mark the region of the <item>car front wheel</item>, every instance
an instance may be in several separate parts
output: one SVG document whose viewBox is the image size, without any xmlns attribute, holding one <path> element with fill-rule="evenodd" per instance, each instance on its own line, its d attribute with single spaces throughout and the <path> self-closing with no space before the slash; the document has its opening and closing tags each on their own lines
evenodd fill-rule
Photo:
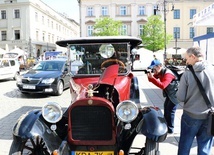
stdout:
<svg viewBox="0 0 214 155">
<path fill-rule="evenodd" d="M 159 148 L 159 143 L 156 142 L 148 138 L 146 138 L 145 149 L 145 153 L 143 154 L 148 155 L 160 155 Z"/>
<path fill-rule="evenodd" d="M 45 143 L 42 138 L 38 137 L 34 137 L 33 139 L 22 140 L 21 138 L 15 138 L 12 143 L 10 150 L 10 155 L 14 154 L 15 155 L 15 154 L 20 155 L 50 155 L 50 154 L 45 144 Z"/>
<path fill-rule="evenodd" d="M 64 87 L 63 83 L 60 79 L 57 84 L 57 89 L 55 95 L 59 96 L 62 95 L 64 88 Z"/>
</svg>

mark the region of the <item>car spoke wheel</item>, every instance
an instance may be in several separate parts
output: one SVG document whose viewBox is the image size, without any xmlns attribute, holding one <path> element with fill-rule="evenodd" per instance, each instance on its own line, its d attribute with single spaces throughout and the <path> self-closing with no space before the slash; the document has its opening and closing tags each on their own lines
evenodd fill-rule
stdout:
<svg viewBox="0 0 214 155">
<path fill-rule="evenodd" d="M 64 86 L 62 81 L 60 81 L 62 80 L 58 81 L 56 95 L 58 96 L 62 94 L 64 89 Z"/>
<path fill-rule="evenodd" d="M 14 139 L 11 146 L 9 155 L 17 155 L 15 154 L 20 155 L 50 155 L 43 139 L 39 137 L 36 137 L 32 139 L 28 139 L 23 141 L 23 140 L 19 138 L 20 139 Z"/>
<path fill-rule="evenodd" d="M 148 138 L 146 138 L 145 151 L 145 155 L 159 155 L 160 154 L 159 149 L 159 143 L 156 142 Z"/>
</svg>

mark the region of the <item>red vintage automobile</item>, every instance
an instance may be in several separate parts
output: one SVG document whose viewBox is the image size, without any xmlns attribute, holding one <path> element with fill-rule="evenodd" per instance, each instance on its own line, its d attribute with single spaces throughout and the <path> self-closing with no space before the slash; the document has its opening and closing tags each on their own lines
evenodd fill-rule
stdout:
<svg viewBox="0 0 214 155">
<path fill-rule="evenodd" d="M 159 143 L 165 140 L 167 135 L 167 128 L 165 120 L 161 111 L 158 107 L 145 107 L 139 103 L 139 90 L 138 81 L 131 71 L 135 48 L 141 43 L 141 39 L 133 37 L 123 36 L 115 37 L 97 37 L 77 38 L 69 40 L 64 40 L 55 42 L 60 46 L 69 48 L 68 57 L 70 66 L 69 71 L 72 75 L 70 82 L 70 86 L 71 102 L 69 107 L 65 111 L 55 102 L 48 103 L 40 110 L 33 110 L 23 115 L 16 123 L 13 130 L 14 139 L 10 150 L 10 154 L 33 155 L 125 155 L 129 154 L 150 155 L 160 155 Z M 146 139 L 144 144 L 134 152 L 131 152 L 134 139 L 139 133 L 145 135 Z"/>
</svg>

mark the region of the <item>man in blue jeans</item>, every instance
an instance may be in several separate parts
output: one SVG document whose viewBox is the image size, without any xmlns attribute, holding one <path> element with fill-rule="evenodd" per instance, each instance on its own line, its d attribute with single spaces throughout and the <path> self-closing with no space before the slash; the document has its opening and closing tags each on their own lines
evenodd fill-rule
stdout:
<svg viewBox="0 0 214 155">
<path fill-rule="evenodd" d="M 196 81 L 191 71 L 187 69 L 183 74 L 181 78 L 179 88 L 176 95 L 181 102 L 184 102 L 183 110 L 183 114 L 181 118 L 181 129 L 180 138 L 179 142 L 178 155 L 189 155 L 192 144 L 195 137 L 196 137 L 198 147 L 197 152 L 198 155 L 210 155 L 213 142 L 213 137 L 207 134 L 207 122 L 208 124 L 207 118 L 209 110 L 201 93 L 199 89 Z M 190 47 L 185 54 L 185 56 L 187 65 L 191 65 L 196 75 L 202 84 L 205 90 L 205 92 L 211 103 L 214 107 L 214 80 L 213 67 L 203 60 L 202 50 L 198 47 Z"/>
</svg>

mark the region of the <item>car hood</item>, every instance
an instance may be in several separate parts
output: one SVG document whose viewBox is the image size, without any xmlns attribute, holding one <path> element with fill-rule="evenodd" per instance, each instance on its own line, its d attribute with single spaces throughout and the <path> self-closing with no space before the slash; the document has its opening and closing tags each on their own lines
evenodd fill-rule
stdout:
<svg viewBox="0 0 214 155">
<path fill-rule="evenodd" d="M 24 73 L 23 77 L 40 78 L 55 78 L 59 76 L 60 74 L 61 76 L 61 72 L 59 71 L 39 71 L 32 70 L 28 71 L 25 75 Z"/>
</svg>

